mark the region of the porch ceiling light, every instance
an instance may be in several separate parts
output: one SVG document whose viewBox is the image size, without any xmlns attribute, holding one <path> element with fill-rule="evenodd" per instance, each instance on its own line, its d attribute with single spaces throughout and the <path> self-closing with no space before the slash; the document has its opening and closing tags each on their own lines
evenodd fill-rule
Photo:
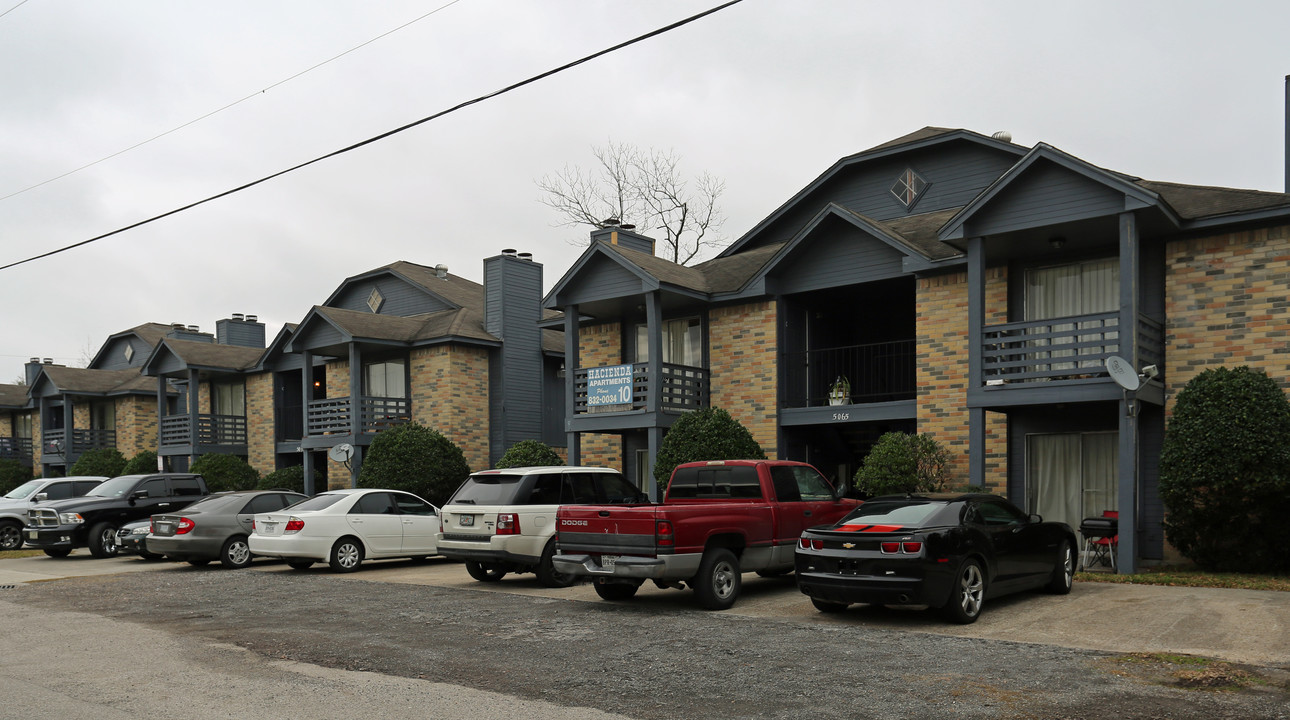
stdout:
<svg viewBox="0 0 1290 720">
<path fill-rule="evenodd" d="M 1065 245 L 1066 241 L 1065 237 L 1059 236 L 1052 236 L 1048 241 L 1049 245 L 1055 250 L 1059 250 Z"/>
</svg>

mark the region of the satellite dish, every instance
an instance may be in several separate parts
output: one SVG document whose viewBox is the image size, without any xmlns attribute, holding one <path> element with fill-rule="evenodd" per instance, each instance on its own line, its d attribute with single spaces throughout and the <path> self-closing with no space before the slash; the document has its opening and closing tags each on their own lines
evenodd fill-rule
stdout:
<svg viewBox="0 0 1290 720">
<path fill-rule="evenodd" d="M 343 463 L 347 463 L 354 454 L 354 450 L 353 446 L 347 443 L 342 443 L 332 447 L 328 451 L 328 457 L 335 462 Z"/>
<path fill-rule="evenodd" d="M 1119 356 L 1109 356 L 1105 362 L 1106 370 L 1114 381 L 1126 390 L 1135 391 L 1140 387 L 1141 382 L 1138 374 L 1129 362 Z"/>
</svg>

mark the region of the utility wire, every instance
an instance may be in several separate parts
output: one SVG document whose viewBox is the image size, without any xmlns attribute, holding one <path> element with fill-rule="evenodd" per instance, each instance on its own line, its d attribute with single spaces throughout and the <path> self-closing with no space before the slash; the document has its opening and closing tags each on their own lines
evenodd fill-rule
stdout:
<svg viewBox="0 0 1290 720">
<path fill-rule="evenodd" d="M 0 202 L 89 168 L 176 132 L 263 94 L 287 82 L 291 81 L 424 19 L 461 1 L 452 0 L 448 3 L 332 57 L 316 64 L 220 108 L 211 111 L 178 126 L 86 164 L 43 181 L 0 197 Z"/>
<path fill-rule="evenodd" d="M 3 270 L 74 249 L 116 235 L 244 190 L 327 159 L 341 155 L 405 131 L 472 105 L 497 97 L 614 52 L 686 25 L 743 1 L 731 0 L 723 4 L 650 32 L 492 92 L 458 104 L 447 109 L 351 145 L 220 193 L 101 235 L 21 260 L 0 266 Z"/>
<path fill-rule="evenodd" d="M 4 17 L 18 8 L 25 4 L 29 0 L 22 0 L 17 4 L 0 14 L 0 18 Z"/>
</svg>

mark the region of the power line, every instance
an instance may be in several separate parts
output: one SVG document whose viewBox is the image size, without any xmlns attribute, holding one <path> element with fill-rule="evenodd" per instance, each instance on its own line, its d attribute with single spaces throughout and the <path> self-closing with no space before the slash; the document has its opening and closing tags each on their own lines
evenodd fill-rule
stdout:
<svg viewBox="0 0 1290 720">
<path fill-rule="evenodd" d="M 731 0 L 723 4 L 650 32 L 492 92 L 458 104 L 447 109 L 351 145 L 220 193 L 101 235 L 47 252 L 1 266 L 3 270 L 74 249 L 116 235 L 241 191 L 330 158 L 338 156 L 392 136 L 470 106 L 507 93 L 598 58 L 683 26 L 741 2 L 743 0 Z"/>
<path fill-rule="evenodd" d="M 40 182 L 0 197 L 1 202 L 89 168 L 176 132 L 263 94 L 277 87 L 319 68 L 441 11 L 461 1 L 452 1 L 356 46 L 287 77 L 231 103 L 211 111 L 178 126 L 86 164 Z"/>
<path fill-rule="evenodd" d="M 0 18 L 4 17 L 29 1 L 30 0 L 22 0 L 17 4 L 0 14 Z"/>
</svg>

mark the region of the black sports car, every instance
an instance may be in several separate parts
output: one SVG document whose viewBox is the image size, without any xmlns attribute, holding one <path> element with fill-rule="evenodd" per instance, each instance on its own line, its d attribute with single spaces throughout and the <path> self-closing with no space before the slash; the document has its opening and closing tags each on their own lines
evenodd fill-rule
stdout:
<svg viewBox="0 0 1290 720">
<path fill-rule="evenodd" d="M 974 623 L 986 599 L 1040 587 L 1057 594 L 1070 593 L 1075 569 L 1076 536 L 1071 527 L 1063 522 L 1045 522 L 1037 515 L 1029 515 L 1001 497 L 988 494 L 939 494 L 883 496 L 868 500 L 832 526 L 820 526 L 804 531 L 796 551 L 796 575 L 799 588 L 821 612 L 840 612 L 853 603 L 924 605 L 940 609 L 947 619 L 959 623 Z"/>
</svg>

